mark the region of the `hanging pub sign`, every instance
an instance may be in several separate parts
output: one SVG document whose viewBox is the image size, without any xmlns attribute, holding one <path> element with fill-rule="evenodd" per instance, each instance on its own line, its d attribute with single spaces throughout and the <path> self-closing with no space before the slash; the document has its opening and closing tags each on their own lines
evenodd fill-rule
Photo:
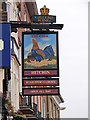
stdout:
<svg viewBox="0 0 90 120">
<path fill-rule="evenodd" d="M 42 77 L 53 76 L 59 76 L 59 64 L 58 47 L 58 32 L 42 31 L 34 31 L 32 32 L 24 32 L 23 34 L 23 38 L 22 55 L 22 65 L 23 77 L 32 77 L 30 76 L 34 77 L 37 76 L 35 77 L 40 77 L 44 76 Z"/>
<path fill-rule="evenodd" d="M 49 87 L 47 88 L 22 88 L 22 92 L 23 96 L 36 96 L 40 95 L 38 96 L 43 95 L 60 95 L 59 91 L 59 87 L 52 87 L 54 88 L 50 87 L 52 88 Z"/>
<path fill-rule="evenodd" d="M 59 86 L 59 78 L 44 78 L 46 79 L 42 78 L 44 79 L 23 79 L 23 83 L 22 81 L 23 85 L 24 86 Z"/>
<path fill-rule="evenodd" d="M 10 38 L 11 40 L 10 33 L 10 24 L 0 24 L 0 68 L 10 68 L 10 53 L 11 55 L 10 50 Z"/>
</svg>

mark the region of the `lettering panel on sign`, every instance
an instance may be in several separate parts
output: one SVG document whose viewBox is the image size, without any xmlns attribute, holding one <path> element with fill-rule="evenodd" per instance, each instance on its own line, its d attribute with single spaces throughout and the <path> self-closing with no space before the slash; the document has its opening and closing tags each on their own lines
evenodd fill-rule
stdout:
<svg viewBox="0 0 90 120">
<path fill-rule="evenodd" d="M 53 76 L 55 75 L 56 77 L 57 73 L 57 70 L 41 70 L 43 71 L 38 70 L 36 71 L 24 71 L 24 76 L 48 76 L 46 75 L 50 76 L 54 75 Z"/>
<path fill-rule="evenodd" d="M 59 95 L 59 88 L 57 87 L 55 88 L 23 88 L 22 90 L 23 96 L 35 96 L 40 95 L 38 96 L 43 95 Z"/>
<path fill-rule="evenodd" d="M 48 15 L 34 15 L 33 18 L 33 22 L 38 23 L 51 23 L 56 22 L 56 16 Z"/>
<path fill-rule="evenodd" d="M 58 78 L 56 79 L 23 79 L 23 86 L 59 86 L 59 79 Z"/>
</svg>

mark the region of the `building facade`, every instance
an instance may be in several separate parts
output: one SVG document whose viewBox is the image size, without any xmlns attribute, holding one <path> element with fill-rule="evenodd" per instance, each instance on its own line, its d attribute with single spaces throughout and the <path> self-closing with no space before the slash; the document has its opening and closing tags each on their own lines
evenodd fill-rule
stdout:
<svg viewBox="0 0 90 120">
<path fill-rule="evenodd" d="M 57 96 L 49 96 L 48 99 L 48 104 L 49 102 L 48 107 L 48 117 L 56 120 L 60 120 L 60 112 L 61 108 L 60 110 L 60 104 L 64 102 L 64 101 L 61 96 L 61 95 Z"/>
<path fill-rule="evenodd" d="M 16 34 L 15 32 L 11 32 L 11 68 L 7 70 L 3 69 L 0 69 L 0 92 L 1 92 L 6 95 L 9 99 L 13 107 L 14 113 L 17 113 L 18 110 L 22 112 L 24 116 L 25 119 L 31 119 L 52 118 L 52 119 L 55 118 L 60 119 L 60 103 L 64 102 L 63 101 L 60 96 L 23 96 L 22 93 L 22 55 L 22 32 L 29 31 L 31 31 L 30 28 L 18 28 Z M 0 22 L 8 22 L 12 21 L 21 22 L 33 22 L 32 20 L 32 16 L 34 15 L 38 15 L 38 11 L 36 2 L 26 2 L 23 0 L 23 2 L 15 2 L 15 0 L 11 1 L 12 0 L 5 0 L 5 2 L 0 2 L 0 8 L 1 16 L 7 16 L 5 17 L 0 17 Z M 9 77 L 4 77 L 7 75 Z M 9 115 L 7 116 L 11 116 L 13 115 Z M 4 117 L 6 120 L 5 116 Z"/>
</svg>

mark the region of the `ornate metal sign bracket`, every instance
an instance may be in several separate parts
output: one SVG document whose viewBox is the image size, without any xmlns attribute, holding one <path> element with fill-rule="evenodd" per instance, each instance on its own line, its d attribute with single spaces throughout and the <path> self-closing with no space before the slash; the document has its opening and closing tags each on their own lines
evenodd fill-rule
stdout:
<svg viewBox="0 0 90 120">
<path fill-rule="evenodd" d="M 62 29 L 64 25 L 62 24 L 51 24 L 53 23 L 48 24 L 42 23 L 44 24 L 37 23 L 39 24 L 35 23 L 30 23 L 23 21 L 10 21 L 9 24 L 11 24 L 11 32 L 17 32 L 17 28 L 30 28 L 32 30 L 46 30 L 53 29 L 62 30 Z"/>
</svg>

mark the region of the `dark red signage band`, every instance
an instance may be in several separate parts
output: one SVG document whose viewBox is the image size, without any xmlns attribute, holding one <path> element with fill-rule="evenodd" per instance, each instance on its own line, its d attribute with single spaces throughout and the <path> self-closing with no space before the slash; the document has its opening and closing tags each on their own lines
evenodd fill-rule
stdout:
<svg viewBox="0 0 90 120">
<path fill-rule="evenodd" d="M 38 80 L 40 79 L 37 80 L 33 79 L 35 80 L 29 79 L 31 80 L 23 80 L 23 86 L 58 86 L 59 84 L 59 79 L 50 79 L 42 80 L 44 79 Z"/>
<path fill-rule="evenodd" d="M 38 75 L 36 76 L 41 75 L 57 75 L 57 70 L 38 70 L 40 71 L 37 70 L 35 71 L 24 71 L 24 75 L 27 76 L 29 76 Z"/>
<path fill-rule="evenodd" d="M 21 89 L 23 90 L 23 96 L 36 96 L 39 95 L 37 96 L 44 95 L 59 95 L 59 88 L 57 87 L 55 88 L 25 88 Z"/>
</svg>

